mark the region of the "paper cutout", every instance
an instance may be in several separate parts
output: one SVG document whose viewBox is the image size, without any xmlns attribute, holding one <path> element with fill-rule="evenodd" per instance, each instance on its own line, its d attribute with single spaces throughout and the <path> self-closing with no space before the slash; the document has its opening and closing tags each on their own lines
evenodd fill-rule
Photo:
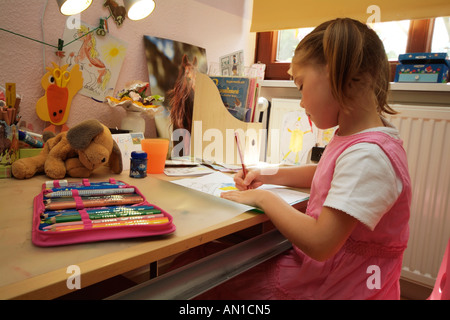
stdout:
<svg viewBox="0 0 450 320">
<path fill-rule="evenodd" d="M 41 78 L 41 84 L 45 92 L 44 96 L 39 99 L 36 105 L 36 112 L 39 118 L 44 121 L 48 121 L 52 124 L 43 130 L 55 132 L 55 126 L 63 125 L 61 131 L 67 131 L 68 128 L 65 125 L 69 115 L 71 102 L 76 93 L 82 88 L 83 82 L 83 77 L 78 65 L 74 65 L 70 71 L 68 71 L 68 64 L 60 67 L 52 61 L 53 67 L 47 67 L 48 72 Z"/>
</svg>

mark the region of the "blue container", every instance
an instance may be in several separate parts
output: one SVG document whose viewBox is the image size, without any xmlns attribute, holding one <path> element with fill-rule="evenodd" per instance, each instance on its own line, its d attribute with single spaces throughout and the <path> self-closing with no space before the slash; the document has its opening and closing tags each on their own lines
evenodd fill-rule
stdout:
<svg viewBox="0 0 450 320">
<path fill-rule="evenodd" d="M 450 61 L 448 58 L 447 53 L 411 53 L 399 55 L 399 64 L 396 69 L 395 82 L 424 83 L 443 83 L 447 82 L 450 68 Z"/>
<path fill-rule="evenodd" d="M 130 177 L 137 178 L 143 178 L 147 176 L 147 153 L 143 151 L 134 151 L 131 153 L 130 164 Z"/>
</svg>

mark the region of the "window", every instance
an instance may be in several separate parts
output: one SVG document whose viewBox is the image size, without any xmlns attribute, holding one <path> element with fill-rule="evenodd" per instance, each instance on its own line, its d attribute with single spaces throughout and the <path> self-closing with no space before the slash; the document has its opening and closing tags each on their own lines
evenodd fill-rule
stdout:
<svg viewBox="0 0 450 320">
<path fill-rule="evenodd" d="M 405 20 L 401 21 L 397 21 L 376 23 L 369 25 L 377 34 L 382 41 L 384 45 L 386 53 L 388 57 L 389 61 L 397 61 L 399 54 L 405 53 L 407 44 L 408 34 L 409 29 L 410 25 L 410 20 Z"/>
<path fill-rule="evenodd" d="M 291 62 L 294 51 L 298 44 L 307 34 L 311 32 L 315 28 L 302 28 L 298 29 L 294 29 L 286 30 L 279 31 L 279 34 L 277 48 L 277 61 L 282 62 Z"/>
<path fill-rule="evenodd" d="M 435 19 L 434 31 L 432 41 L 432 52 L 446 52 L 450 57 L 450 17 L 441 17 Z"/>
<path fill-rule="evenodd" d="M 397 59 L 399 54 L 409 52 L 443 52 L 447 51 L 450 56 L 450 17 L 441 17 L 436 19 L 410 20 L 377 23 L 370 25 L 383 41 L 391 66 L 391 81 L 393 81 L 395 73 L 395 68 L 398 63 Z M 256 60 L 266 64 L 266 79 L 277 80 L 288 80 L 289 76 L 287 73 L 292 56 L 295 49 L 300 40 L 314 28 L 302 28 L 297 29 L 269 32 L 262 32 L 257 34 L 256 55 Z"/>
</svg>

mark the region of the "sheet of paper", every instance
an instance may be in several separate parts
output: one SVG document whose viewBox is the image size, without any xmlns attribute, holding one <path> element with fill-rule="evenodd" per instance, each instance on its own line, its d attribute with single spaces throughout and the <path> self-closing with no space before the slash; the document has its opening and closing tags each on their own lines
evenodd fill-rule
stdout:
<svg viewBox="0 0 450 320">
<path fill-rule="evenodd" d="M 211 169 L 204 166 L 185 166 L 169 167 L 165 166 L 164 173 L 168 176 L 195 176 L 209 174 L 214 172 L 215 171 Z"/>
<path fill-rule="evenodd" d="M 222 192 L 237 190 L 233 178 L 229 175 L 219 172 L 215 172 L 204 176 L 193 178 L 188 178 L 171 181 L 173 183 L 219 197 Z M 259 188 L 269 190 L 275 193 L 291 205 L 309 199 L 309 194 L 295 190 L 289 189 L 283 186 L 275 185 L 264 185 Z M 248 206 L 249 210 L 254 208 L 249 206 Z"/>
<path fill-rule="evenodd" d="M 131 152 L 138 151 L 142 150 L 141 145 L 141 141 L 144 137 L 143 133 L 137 133 L 115 134 L 111 135 L 118 145 L 122 155 L 122 160 L 123 170 L 125 171 L 130 169 L 130 164 Z"/>
</svg>

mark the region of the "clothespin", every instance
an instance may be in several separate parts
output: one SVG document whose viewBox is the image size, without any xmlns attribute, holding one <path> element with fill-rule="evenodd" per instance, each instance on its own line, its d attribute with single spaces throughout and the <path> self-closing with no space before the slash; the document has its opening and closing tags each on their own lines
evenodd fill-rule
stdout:
<svg viewBox="0 0 450 320">
<path fill-rule="evenodd" d="M 65 56 L 65 52 L 63 51 L 64 41 L 65 40 L 59 39 L 58 40 L 58 47 L 56 53 L 55 53 L 58 57 L 63 58 Z"/>
<path fill-rule="evenodd" d="M 98 29 L 96 30 L 96 34 L 101 36 L 105 36 L 109 31 L 107 20 L 107 18 L 100 18 L 100 23 Z"/>
</svg>

